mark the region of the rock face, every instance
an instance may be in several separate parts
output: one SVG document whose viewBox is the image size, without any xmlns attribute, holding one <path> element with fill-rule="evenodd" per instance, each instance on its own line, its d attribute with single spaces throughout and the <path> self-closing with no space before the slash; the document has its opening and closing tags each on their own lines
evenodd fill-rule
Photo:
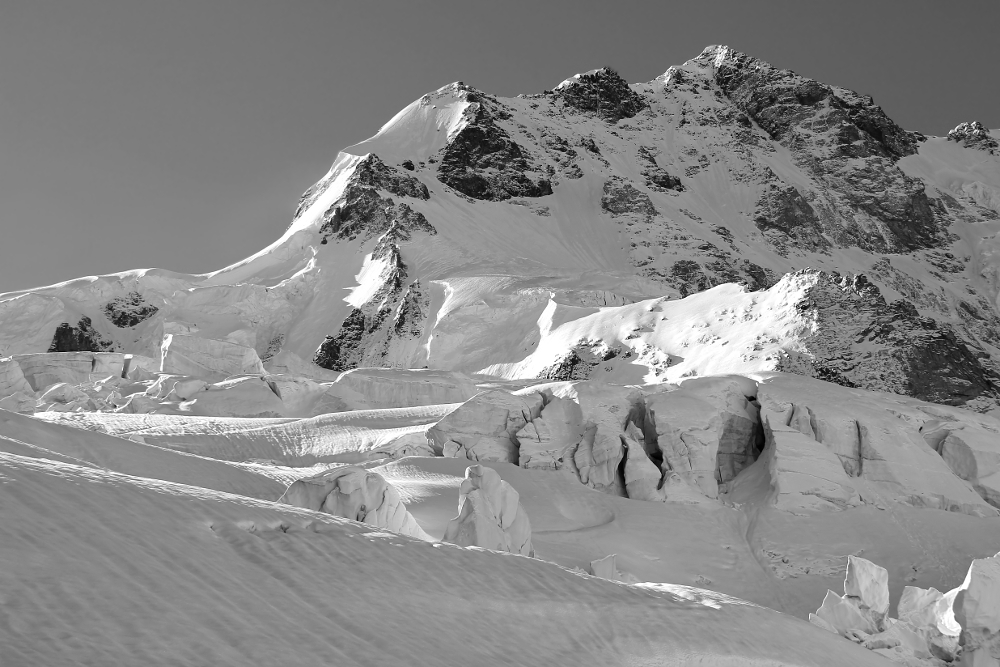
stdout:
<svg viewBox="0 0 1000 667">
<path fill-rule="evenodd" d="M 350 466 L 331 469 L 317 476 L 292 482 L 279 502 L 354 520 L 420 539 L 430 540 L 406 509 L 396 489 L 377 473 Z"/>
<path fill-rule="evenodd" d="M 109 351 L 115 348 L 114 342 L 103 337 L 94 327 L 90 317 L 82 316 L 75 326 L 67 322 L 60 324 L 56 329 L 51 343 L 47 351 L 51 352 L 102 351 Z"/>
<path fill-rule="evenodd" d="M 415 211 L 405 202 L 396 204 L 393 199 L 381 196 L 380 191 L 398 196 L 421 200 L 430 199 L 427 187 L 419 180 L 385 164 L 375 155 L 369 155 L 358 164 L 345 191 L 343 202 L 332 206 L 323 215 L 320 229 L 321 243 L 326 244 L 330 239 L 351 240 L 360 237 L 366 240 L 380 236 L 394 227 L 402 237 L 409 238 L 410 233 L 418 231 L 436 235 L 436 230 L 421 213 Z"/>
<path fill-rule="evenodd" d="M 177 334 L 166 334 L 163 339 L 160 371 L 167 373 L 221 379 L 232 375 L 249 374 L 264 375 L 263 365 L 254 349 L 224 341 Z"/>
<path fill-rule="evenodd" d="M 112 298 L 104 307 L 104 314 L 113 325 L 119 328 L 132 328 L 154 316 L 160 309 L 148 302 L 140 292 L 134 290 L 126 294 Z"/>
<path fill-rule="evenodd" d="M 379 239 L 358 277 L 371 293 L 364 301 L 356 302 L 335 335 L 327 336 L 313 355 L 312 361 L 320 367 L 336 371 L 344 371 L 363 366 L 383 366 L 393 347 L 415 348 L 423 335 L 423 326 L 429 304 L 419 280 L 409 280 L 408 268 L 402 260 L 399 242 L 410 238 L 409 231 L 394 221 L 389 228 Z"/>
<path fill-rule="evenodd" d="M 986 151 L 993 154 L 997 154 L 1000 149 L 1000 145 L 983 124 L 977 121 L 961 123 L 948 133 L 948 139 L 956 142 L 968 148 Z"/>
<path fill-rule="evenodd" d="M 837 185 L 837 197 L 847 210 L 825 214 L 819 224 L 841 244 L 886 251 L 909 250 L 936 245 L 941 239 L 940 231 L 922 184 L 904 174 L 895 164 L 899 159 L 916 153 L 919 138 L 896 125 L 870 97 L 801 77 L 725 47 L 711 47 L 695 60 L 709 67 L 715 82 L 736 107 L 752 119 L 776 141 L 791 150 L 797 163 L 822 184 Z M 875 200 L 871 194 L 879 186 L 887 194 Z M 854 225 L 847 223 L 848 210 L 854 215 Z M 871 182 L 874 175 L 879 184 Z"/>
<path fill-rule="evenodd" d="M 962 340 L 951 327 L 932 318 L 921 316 L 912 304 L 904 300 L 887 303 L 878 290 L 865 276 L 844 276 L 814 272 L 807 273 L 813 282 L 804 299 L 797 304 L 798 308 L 815 322 L 814 331 L 802 337 L 807 354 L 792 354 L 782 365 L 782 369 L 809 375 L 844 385 L 909 395 L 928 401 L 954 405 L 992 405 L 1000 395 L 996 370 L 982 361 L 985 355 L 978 346 L 971 346 Z"/>
<path fill-rule="evenodd" d="M 615 70 L 607 67 L 576 75 L 560 84 L 552 92 L 569 107 L 579 111 L 595 114 L 604 120 L 614 122 L 624 118 L 631 118 L 648 106 L 644 99 L 630 88 L 628 84 Z"/>
<path fill-rule="evenodd" d="M 534 552 L 531 542 L 531 529 L 529 520 L 520 503 L 518 493 L 492 469 L 481 465 L 468 467 L 460 489 L 458 516 L 449 522 L 443 540 L 463 546 L 475 546 L 533 557 Z"/>
<path fill-rule="evenodd" d="M 542 404 L 541 397 L 535 395 L 528 397 L 514 396 L 506 392 L 495 390 L 481 393 L 466 402 L 427 431 L 427 437 L 435 451 L 447 456 L 480 461 L 499 461 L 517 464 L 519 460 L 519 445 L 517 434 L 528 422 L 539 416 Z"/>
<path fill-rule="evenodd" d="M 497 102 L 478 91 L 464 88 L 465 99 L 469 104 L 466 112 L 470 119 L 443 150 L 437 170 L 438 180 L 466 196 L 478 200 L 501 201 L 516 197 L 539 197 L 552 194 L 551 182 L 538 174 L 539 170 L 531 161 L 525 149 L 511 138 L 496 121 L 509 118 L 509 113 Z"/>
</svg>

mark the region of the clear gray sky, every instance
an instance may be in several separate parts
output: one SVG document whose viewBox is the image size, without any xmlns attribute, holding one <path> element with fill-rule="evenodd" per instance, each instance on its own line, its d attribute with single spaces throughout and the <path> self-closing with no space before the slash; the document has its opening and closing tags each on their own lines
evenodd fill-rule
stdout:
<svg viewBox="0 0 1000 667">
<path fill-rule="evenodd" d="M 570 1 L 186 0 L 0 0 L 0 292 L 87 275 L 153 266 L 188 272 L 211 271 L 253 253 L 277 238 L 288 224 L 299 194 L 325 173 L 339 149 L 370 136 L 401 108 L 424 93 L 458 79 L 499 96 L 541 91 L 578 72 L 609 64 L 631 81 L 647 81 L 714 44 L 725 44 L 804 75 L 873 95 L 891 117 L 907 128 L 940 135 L 962 121 L 975 120 L 1000 128 L 1000 0 L 906 1 L 717 0 L 698 2 L 575 0 Z"/>
</svg>

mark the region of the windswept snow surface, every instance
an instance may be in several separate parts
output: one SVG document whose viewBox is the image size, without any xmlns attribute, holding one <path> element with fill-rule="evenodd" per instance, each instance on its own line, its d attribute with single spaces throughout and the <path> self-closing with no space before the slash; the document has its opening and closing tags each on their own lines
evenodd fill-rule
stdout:
<svg viewBox="0 0 1000 667">
<path fill-rule="evenodd" d="M 0 455 L 0 546 L 4 620 L 0 627 L 5 665 L 276 665 L 494 664 L 747 665 L 882 665 L 883 659 L 802 621 L 713 592 L 664 585 L 634 587 L 573 573 L 545 561 L 410 539 L 325 515 L 205 489 L 5 453 Z"/>
</svg>

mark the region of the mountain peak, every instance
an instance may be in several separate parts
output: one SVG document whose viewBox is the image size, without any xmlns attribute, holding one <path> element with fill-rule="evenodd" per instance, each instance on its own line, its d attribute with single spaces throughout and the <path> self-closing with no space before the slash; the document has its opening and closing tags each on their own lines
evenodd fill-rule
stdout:
<svg viewBox="0 0 1000 667">
<path fill-rule="evenodd" d="M 967 147 L 982 150 L 996 154 L 1000 146 L 997 140 L 993 137 L 988 129 L 979 121 L 961 123 L 948 133 L 948 140 L 959 143 Z"/>
<path fill-rule="evenodd" d="M 605 120 L 613 122 L 634 116 L 648 106 L 642 96 L 633 91 L 626 80 L 610 67 L 604 67 L 575 75 L 559 84 L 552 92 L 558 96 L 569 106 L 583 112 L 595 112 Z"/>
</svg>

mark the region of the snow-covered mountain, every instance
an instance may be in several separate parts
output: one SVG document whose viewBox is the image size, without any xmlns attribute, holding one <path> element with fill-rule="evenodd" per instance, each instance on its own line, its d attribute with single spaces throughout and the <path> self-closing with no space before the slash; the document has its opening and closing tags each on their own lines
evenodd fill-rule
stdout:
<svg viewBox="0 0 1000 667">
<path fill-rule="evenodd" d="M 608 68 L 579 74 L 540 94 L 499 98 L 455 82 L 400 110 L 373 138 L 341 151 L 329 172 L 303 195 L 290 225 L 275 243 L 237 264 L 200 276 L 149 268 L 0 295 L 0 663 L 18 664 L 310 664 L 546 664 L 877 665 L 886 657 L 907 666 L 997 665 L 1000 649 L 1000 464 L 1000 133 L 964 122 L 946 137 L 927 137 L 899 128 L 870 98 L 798 76 L 724 47 L 714 47 L 649 83 L 629 85 Z"/>
<path fill-rule="evenodd" d="M 996 405 L 1000 334 L 997 299 L 1000 288 L 1000 158 L 995 133 L 965 122 L 947 137 L 926 137 L 900 128 L 868 97 L 811 80 L 724 47 L 709 47 L 701 55 L 647 83 L 629 85 L 608 68 L 577 75 L 542 93 L 501 99 L 458 82 L 429 93 L 399 112 L 374 137 L 340 152 L 330 171 L 303 195 L 291 224 L 276 243 L 240 263 L 197 277 L 152 269 L 88 278 L 0 296 L 0 354 L 82 350 L 116 350 L 158 358 L 164 333 L 229 340 L 254 349 L 271 369 L 308 373 L 313 363 L 336 372 L 360 366 L 426 367 L 520 378 L 585 377 L 599 369 L 618 379 L 653 381 L 720 372 L 786 369 L 844 384 L 985 409 Z"/>
</svg>

